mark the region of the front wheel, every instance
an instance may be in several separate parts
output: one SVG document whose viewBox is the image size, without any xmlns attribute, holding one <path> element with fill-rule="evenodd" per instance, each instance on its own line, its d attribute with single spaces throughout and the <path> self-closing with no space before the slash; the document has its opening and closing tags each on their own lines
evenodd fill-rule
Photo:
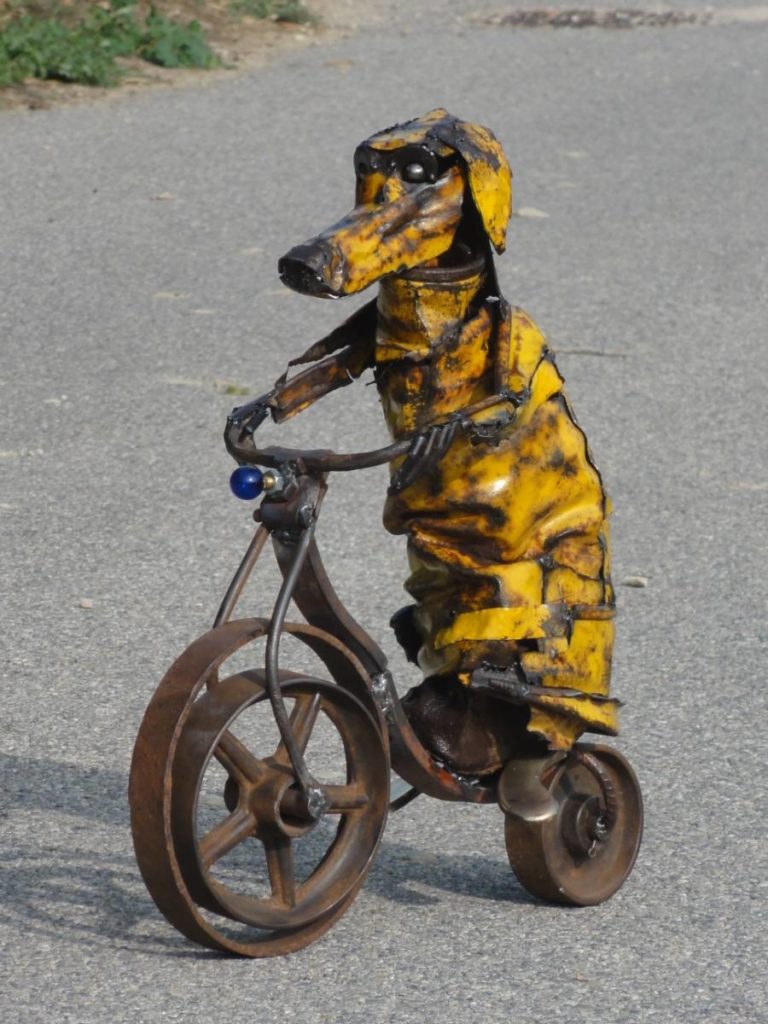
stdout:
<svg viewBox="0 0 768 1024">
<path fill-rule="evenodd" d="M 162 683 L 148 709 L 137 740 L 131 779 L 132 824 L 137 858 L 150 894 L 169 921 L 189 938 L 211 948 L 251 957 L 273 956 L 298 950 L 321 936 L 349 907 L 368 873 L 383 831 L 388 807 L 389 762 L 379 729 L 361 703 L 341 687 L 312 677 L 281 673 L 281 692 L 291 713 L 291 727 L 324 800 L 323 814 L 315 818 L 309 813 L 286 750 L 275 729 L 262 671 L 247 671 L 212 682 L 172 724 L 168 719 L 170 699 L 179 674 L 172 671 Z"/>
</svg>

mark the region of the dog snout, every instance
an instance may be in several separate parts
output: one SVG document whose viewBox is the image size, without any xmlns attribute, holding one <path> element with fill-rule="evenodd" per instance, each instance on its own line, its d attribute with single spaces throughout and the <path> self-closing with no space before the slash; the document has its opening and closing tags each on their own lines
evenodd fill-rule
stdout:
<svg viewBox="0 0 768 1024">
<path fill-rule="evenodd" d="M 332 286 L 331 282 L 335 260 L 331 247 L 324 243 L 316 241 L 295 246 L 278 261 L 278 271 L 281 281 L 292 289 L 303 294 L 320 297 L 336 298 L 340 293 Z"/>
</svg>

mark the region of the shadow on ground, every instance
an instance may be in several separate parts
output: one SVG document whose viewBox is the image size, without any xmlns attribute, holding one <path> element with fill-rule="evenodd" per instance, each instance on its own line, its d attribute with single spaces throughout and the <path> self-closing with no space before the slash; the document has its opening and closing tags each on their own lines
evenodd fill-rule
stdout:
<svg viewBox="0 0 768 1024">
<path fill-rule="evenodd" d="M 0 859 L 0 920 L 16 925 L 27 934 L 62 937 L 86 946 L 104 945 L 176 956 L 215 956 L 193 947 L 180 935 L 157 936 L 154 927 L 158 914 L 145 889 L 131 849 L 126 777 L 122 772 L 4 754 L 0 758 L 0 817 L 13 827 L 4 829 L 6 836 Z M 365 890 L 391 902 L 421 907 L 439 904 L 442 893 L 497 902 L 531 902 L 527 894 L 520 889 L 505 862 L 480 854 L 447 854 L 387 841 L 386 835 Z"/>
</svg>

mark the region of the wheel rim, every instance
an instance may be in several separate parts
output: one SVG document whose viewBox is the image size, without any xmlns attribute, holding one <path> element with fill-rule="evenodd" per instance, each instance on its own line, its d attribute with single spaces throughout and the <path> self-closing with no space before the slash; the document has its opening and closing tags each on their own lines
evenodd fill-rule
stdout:
<svg viewBox="0 0 768 1024">
<path fill-rule="evenodd" d="M 553 814 L 542 821 L 527 821 L 509 813 L 506 818 L 505 837 L 510 863 L 522 885 L 531 893 L 549 901 L 585 906 L 604 902 L 620 888 L 632 870 L 641 840 L 643 824 L 642 797 L 637 779 L 627 760 L 615 750 L 604 746 L 582 744 L 552 768 L 541 780 L 557 805 Z"/>
<path fill-rule="evenodd" d="M 303 751 L 323 716 L 337 732 L 343 746 L 345 777 L 319 783 L 331 806 L 318 823 L 302 813 L 300 794 L 286 753 L 281 743 L 267 756 L 255 754 L 235 732 L 239 720 L 255 709 L 270 713 L 261 671 L 225 678 L 198 700 L 180 739 L 173 770 L 172 834 L 179 864 L 186 885 L 198 905 L 210 911 L 264 930 L 291 930 L 308 925 L 333 911 L 367 870 L 381 834 L 388 796 L 386 759 L 375 725 L 359 702 L 332 684 L 307 677 L 286 677 L 280 686 L 285 700 L 293 703 L 292 726 Z M 269 894 L 254 895 L 238 891 L 231 879 L 224 880 L 218 870 L 223 862 L 241 846 L 262 845 Z M 228 780 L 221 787 L 221 811 L 229 813 L 214 825 L 201 822 L 201 802 L 214 760 L 236 784 L 237 794 Z M 299 867 L 295 849 L 307 839 L 314 848 Z M 306 862 L 315 858 L 308 871 Z"/>
<path fill-rule="evenodd" d="M 286 624 L 284 629 L 299 638 L 329 663 L 341 686 L 320 683 L 340 696 L 333 704 L 353 709 L 353 718 L 360 724 L 370 757 L 379 765 L 372 805 L 377 825 L 370 828 L 375 838 L 368 862 L 356 877 L 347 877 L 343 897 L 324 901 L 332 907 L 307 924 L 257 931 L 236 921 L 224 910 L 215 890 L 195 876 L 197 861 L 194 833 L 192 842 L 180 847 L 177 841 L 184 833 L 184 801 L 177 791 L 181 783 L 177 754 L 181 745 L 190 757 L 190 736 L 205 734 L 197 726 L 191 734 L 187 727 L 205 691 L 220 688 L 221 666 L 240 649 L 266 636 L 267 620 L 249 619 L 229 622 L 204 634 L 181 654 L 159 685 L 145 713 L 134 748 L 129 789 L 132 831 L 138 864 L 151 897 L 168 921 L 187 937 L 203 946 L 241 956 L 266 957 L 294 952 L 316 940 L 337 921 L 353 901 L 367 873 L 386 820 L 389 764 L 381 731 L 360 701 L 346 691 L 368 693 L 366 673 L 355 657 L 334 636 L 304 624 Z M 226 802 L 238 802 L 237 788 L 224 785 L 219 794 L 225 814 L 233 809 Z M 262 687 L 257 673 L 240 673 L 248 681 L 247 699 L 254 697 L 254 684 Z M 208 756 L 204 738 L 199 738 L 197 768 L 189 773 L 196 781 L 200 763 Z M 283 674 L 285 682 L 296 682 L 298 678 Z"/>
</svg>

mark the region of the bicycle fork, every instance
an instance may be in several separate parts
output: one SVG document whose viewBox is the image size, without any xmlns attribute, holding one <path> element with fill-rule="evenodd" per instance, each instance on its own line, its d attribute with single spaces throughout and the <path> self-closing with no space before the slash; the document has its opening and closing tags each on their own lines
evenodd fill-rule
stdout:
<svg viewBox="0 0 768 1024">
<path fill-rule="evenodd" d="M 228 621 L 269 536 L 277 532 L 284 546 L 293 547 L 293 558 L 284 576 L 272 613 L 267 634 L 265 661 L 265 676 L 267 693 L 281 738 L 288 755 L 300 789 L 302 808 L 312 821 L 317 821 L 327 809 L 328 802 L 322 790 L 310 773 L 300 746 L 295 737 L 280 686 L 279 667 L 279 644 L 289 605 L 313 540 L 318 510 L 326 487 L 321 480 L 295 479 L 292 474 L 278 475 L 282 486 L 267 498 L 253 516 L 262 522 L 231 582 L 214 621 L 214 629 Z"/>
</svg>

